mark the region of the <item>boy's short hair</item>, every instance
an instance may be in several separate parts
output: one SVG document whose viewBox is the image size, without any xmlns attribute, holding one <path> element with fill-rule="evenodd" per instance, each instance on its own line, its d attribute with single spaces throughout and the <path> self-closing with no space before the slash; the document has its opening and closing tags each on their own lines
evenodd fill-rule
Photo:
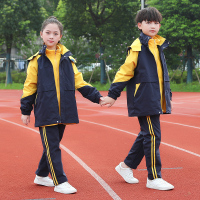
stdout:
<svg viewBox="0 0 200 200">
<path fill-rule="evenodd" d="M 142 23 L 142 21 L 152 21 L 159 22 L 159 24 L 162 20 L 162 16 L 160 12 L 154 7 L 149 7 L 145 8 L 139 11 L 138 12 L 135 19 L 136 21 L 136 23 Z"/>
</svg>

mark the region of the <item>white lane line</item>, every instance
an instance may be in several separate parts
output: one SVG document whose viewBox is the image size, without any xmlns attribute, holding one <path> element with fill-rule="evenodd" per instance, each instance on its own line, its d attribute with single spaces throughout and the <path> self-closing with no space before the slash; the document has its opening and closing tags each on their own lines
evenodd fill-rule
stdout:
<svg viewBox="0 0 200 200">
<path fill-rule="evenodd" d="M 172 115 L 180 115 L 192 117 L 196 117 L 199 118 L 200 116 L 200 115 L 194 115 L 181 113 L 173 112 Z"/>
<path fill-rule="evenodd" d="M 184 100 L 191 99 L 192 97 L 192 99 L 196 98 L 200 98 L 200 96 L 186 96 L 188 97 L 185 96 L 183 97 L 176 97 L 175 96 L 174 101 L 179 100 Z"/>
<path fill-rule="evenodd" d="M 177 167 L 173 168 L 160 168 L 163 170 L 170 170 L 183 169 L 183 167 Z M 146 171 L 148 169 L 136 169 L 139 171 Z"/>
<path fill-rule="evenodd" d="M 160 120 L 163 122 L 173 124 L 187 127 L 196 129 L 200 129 L 200 127 L 192 126 L 179 123 L 172 122 Z"/>
<path fill-rule="evenodd" d="M 64 146 L 62 144 L 61 146 L 63 149 L 64 150 L 76 160 L 87 172 L 88 170 L 88 173 L 92 175 L 100 184 L 108 193 L 114 200 L 121 200 L 121 199 L 111 188 L 101 177 L 88 166 L 77 156 L 72 152 Z"/>
<path fill-rule="evenodd" d="M 87 123 L 89 123 L 101 126 L 115 130 L 122 132 L 127 133 L 131 135 L 137 136 L 138 134 L 133 133 L 131 132 L 116 128 L 112 127 L 107 125 L 101 124 L 98 123 L 85 120 L 79 120 Z M 195 156 L 200 157 L 200 154 L 195 153 L 191 151 L 185 149 L 172 145 L 169 144 L 164 142 L 160 142 L 163 144 L 167 146 L 171 147 L 175 149 L 177 149 L 184 152 L 188 153 Z"/>
<path fill-rule="evenodd" d="M 94 177 L 94 178 L 106 191 L 114 200 L 122 200 L 112 189 L 102 178 L 85 163 L 77 156 L 71 151 L 63 145 L 61 143 L 61 148 L 65 151 L 77 161 L 90 175 Z M 13 122 L 0 118 L 0 120 L 10 123 L 23 128 L 33 131 L 39 134 L 39 131 L 36 130 L 25 126 L 23 125 L 18 124 L 14 122 Z"/>
<path fill-rule="evenodd" d="M 128 115 L 121 114 L 112 112 L 103 111 L 95 110 L 91 109 L 79 108 L 80 109 L 93 111 L 107 114 L 113 115 L 128 116 Z M 184 124 L 172 122 L 161 120 L 160 121 L 165 123 L 174 124 L 187 127 L 196 129 L 200 129 L 200 127 L 192 126 Z M 199 117 L 198 115 L 197 117 Z"/>
</svg>

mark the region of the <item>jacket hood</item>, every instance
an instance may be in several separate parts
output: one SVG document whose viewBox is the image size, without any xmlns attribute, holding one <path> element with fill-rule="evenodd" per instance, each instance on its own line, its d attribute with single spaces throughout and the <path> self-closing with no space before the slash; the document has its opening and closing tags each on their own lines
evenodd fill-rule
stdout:
<svg viewBox="0 0 200 200">
<path fill-rule="evenodd" d="M 69 57 L 72 62 L 76 63 L 76 60 L 72 57 L 72 53 L 63 45 L 59 43 L 58 42 L 57 49 L 61 50 L 60 51 L 62 56 L 63 55 L 65 57 Z M 44 55 L 46 54 L 46 50 L 47 46 L 44 44 L 41 50 L 40 50 L 34 55 L 27 59 L 29 61 L 33 59 L 35 57 L 39 55 Z"/>
<path fill-rule="evenodd" d="M 141 31 L 140 37 L 135 40 L 131 45 L 130 48 L 131 46 L 132 51 L 141 51 L 141 48 L 142 44 L 146 46 L 148 46 L 148 43 L 150 39 L 154 39 L 158 40 L 157 45 L 161 46 L 164 45 L 165 47 L 169 46 L 169 42 L 164 38 L 158 35 L 157 35 L 152 38 L 151 37 L 146 35 L 142 32 Z"/>
</svg>

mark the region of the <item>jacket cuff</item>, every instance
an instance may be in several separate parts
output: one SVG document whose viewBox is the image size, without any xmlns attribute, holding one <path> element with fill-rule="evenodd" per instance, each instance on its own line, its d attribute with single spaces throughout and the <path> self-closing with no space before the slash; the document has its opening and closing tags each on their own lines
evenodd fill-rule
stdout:
<svg viewBox="0 0 200 200">
<path fill-rule="evenodd" d="M 30 115 L 31 113 L 31 111 L 29 111 L 21 110 L 21 114 L 26 115 Z"/>
<path fill-rule="evenodd" d="M 116 100 L 117 98 L 118 97 L 111 92 L 109 92 L 108 95 L 108 97 L 110 97 Z"/>
</svg>

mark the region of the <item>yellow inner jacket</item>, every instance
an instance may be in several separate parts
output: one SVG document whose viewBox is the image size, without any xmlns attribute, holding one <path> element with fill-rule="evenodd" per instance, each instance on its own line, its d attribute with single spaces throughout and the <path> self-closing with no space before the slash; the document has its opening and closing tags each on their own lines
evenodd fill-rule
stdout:
<svg viewBox="0 0 200 200">
<path fill-rule="evenodd" d="M 134 71 L 137 66 L 137 63 L 139 51 L 141 51 L 141 44 L 139 39 L 137 39 L 132 43 L 130 52 L 127 57 L 124 64 L 122 65 L 117 73 L 113 82 L 113 83 L 118 82 L 124 82 L 130 80 L 134 75 Z M 166 39 L 158 35 L 157 35 L 155 36 L 149 40 L 148 45 L 151 52 L 154 56 L 156 62 L 157 68 L 158 77 L 159 81 L 160 89 L 161 101 L 160 99 L 161 105 L 161 107 L 164 113 L 166 112 L 166 105 L 163 87 L 163 72 L 159 54 L 159 51 L 157 45 L 161 46 L 164 42 L 165 40 Z M 137 83 L 135 93 L 136 93 L 139 86 Z"/>
</svg>

